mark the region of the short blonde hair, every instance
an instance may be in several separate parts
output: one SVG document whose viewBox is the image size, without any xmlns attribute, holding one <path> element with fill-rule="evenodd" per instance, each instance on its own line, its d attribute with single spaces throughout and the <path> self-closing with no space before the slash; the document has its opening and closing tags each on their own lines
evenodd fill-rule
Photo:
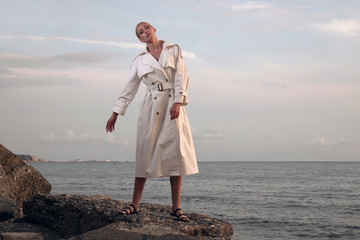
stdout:
<svg viewBox="0 0 360 240">
<path fill-rule="evenodd" d="M 147 24 L 151 27 L 154 28 L 152 25 L 147 22 L 140 22 L 136 25 L 135 32 L 137 37 L 139 38 L 139 33 L 138 35 L 137 29 L 140 24 Z"/>
</svg>

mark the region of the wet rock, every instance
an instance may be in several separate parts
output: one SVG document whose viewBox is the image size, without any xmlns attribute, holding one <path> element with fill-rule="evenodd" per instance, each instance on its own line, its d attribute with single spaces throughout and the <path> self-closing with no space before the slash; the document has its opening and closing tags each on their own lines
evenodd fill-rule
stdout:
<svg viewBox="0 0 360 240">
<path fill-rule="evenodd" d="M 37 194 L 47 194 L 51 191 L 51 186 L 49 182 L 36 170 L 31 166 L 26 164 L 10 151 L 0 144 L 0 164 L 4 173 L 6 180 L 7 180 L 11 195 L 16 204 L 16 212 L 15 216 L 19 219 L 22 215 L 22 204 L 24 201 L 29 199 Z"/>
<path fill-rule="evenodd" d="M 205 240 L 216 239 L 230 239 L 233 233 L 233 229 L 229 223 L 196 213 L 187 214 L 192 222 L 186 223 L 177 221 L 175 217 L 170 216 L 170 206 L 166 206 L 146 203 L 142 204 L 140 213 L 135 215 L 127 215 L 123 216 L 119 214 L 120 210 L 129 205 L 129 203 L 123 201 L 111 200 L 98 197 L 81 196 L 73 195 L 38 195 L 30 200 L 25 202 L 23 206 L 26 221 L 35 224 L 39 224 L 54 231 L 61 236 L 75 240 L 99 239 L 110 240 L 114 239 L 119 240 L 125 239 L 129 240 L 136 239 L 162 239 L 166 240 L 177 239 L 201 239 Z"/>
</svg>

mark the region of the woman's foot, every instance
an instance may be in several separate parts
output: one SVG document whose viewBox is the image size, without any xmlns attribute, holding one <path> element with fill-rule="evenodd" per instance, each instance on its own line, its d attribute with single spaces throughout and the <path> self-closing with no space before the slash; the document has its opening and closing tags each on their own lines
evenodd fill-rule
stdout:
<svg viewBox="0 0 360 240">
<path fill-rule="evenodd" d="M 134 204 L 130 204 L 128 208 L 127 206 L 126 208 L 121 210 L 120 213 L 121 215 L 125 215 L 136 214 L 139 212 L 139 206 L 137 209 Z"/>
<path fill-rule="evenodd" d="M 177 217 L 178 222 L 179 221 L 186 222 L 190 222 L 190 220 L 183 212 L 181 208 L 179 208 L 175 210 L 174 209 L 172 213 L 169 213 L 173 216 Z"/>
</svg>

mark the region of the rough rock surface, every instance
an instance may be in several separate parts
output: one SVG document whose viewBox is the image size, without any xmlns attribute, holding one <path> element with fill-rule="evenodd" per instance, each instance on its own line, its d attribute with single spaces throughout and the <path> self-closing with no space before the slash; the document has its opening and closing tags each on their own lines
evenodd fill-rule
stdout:
<svg viewBox="0 0 360 240">
<path fill-rule="evenodd" d="M 44 240 L 62 240 L 65 238 L 62 238 L 57 234 L 49 229 L 43 227 L 39 225 L 32 224 L 24 222 L 13 222 L 15 223 L 0 224 L 0 234 L 9 233 L 14 233 L 12 232 L 18 233 L 31 232 L 36 233 L 40 233 L 42 236 Z"/>
<path fill-rule="evenodd" d="M 19 233 L 15 232 L 9 232 L 7 233 L 0 233 L 0 239 L 5 240 L 43 240 L 43 238 L 41 234 L 40 233 L 26 232 Z"/>
<path fill-rule="evenodd" d="M 24 220 L 30 223 L 39 224 L 54 231 L 61 236 L 73 240 L 102 239 L 110 240 L 114 239 L 119 240 L 125 239 L 129 240 L 146 239 L 162 239 L 166 240 L 177 239 L 201 239 L 205 240 L 216 239 L 230 239 L 233 233 L 233 229 L 229 223 L 203 215 L 195 213 L 188 214 L 191 220 L 190 224 L 177 221 L 175 217 L 170 216 L 170 206 L 165 206 L 153 204 L 142 204 L 140 214 L 120 216 L 119 211 L 130 204 L 122 201 L 111 200 L 98 197 L 81 196 L 73 195 L 38 195 L 30 200 L 25 202 L 23 206 L 25 216 Z"/>
<path fill-rule="evenodd" d="M 7 179 L 12 196 L 16 203 L 16 217 L 22 217 L 22 203 L 27 200 L 39 193 L 43 194 L 47 194 L 51 191 L 51 186 L 49 182 L 36 170 L 31 166 L 26 164 L 10 151 L 0 144 L 0 164 Z"/>
<path fill-rule="evenodd" d="M 12 194 L 11 191 L 7 178 L 3 169 L 1 165 L 0 166 L 0 222 L 8 220 L 14 218 L 16 213 L 16 204 Z"/>
</svg>

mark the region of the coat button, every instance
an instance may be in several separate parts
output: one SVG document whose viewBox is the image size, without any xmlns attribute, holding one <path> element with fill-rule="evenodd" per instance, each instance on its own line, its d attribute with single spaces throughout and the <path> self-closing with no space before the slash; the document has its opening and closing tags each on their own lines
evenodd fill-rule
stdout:
<svg viewBox="0 0 360 240">
<path fill-rule="evenodd" d="M 158 97 L 154 97 L 154 100 L 158 99 L 156 98 Z"/>
<path fill-rule="evenodd" d="M 154 85 L 156 83 L 152 82 L 151 84 Z"/>
<path fill-rule="evenodd" d="M 155 113 L 158 115 L 159 115 L 159 112 Z"/>
<path fill-rule="evenodd" d="M 171 97 L 171 94 L 169 94 L 169 97 Z"/>
<path fill-rule="evenodd" d="M 166 83 L 167 82 L 170 80 L 166 79 Z"/>
<path fill-rule="evenodd" d="M 180 94 L 183 94 L 183 92 L 180 92 Z"/>
</svg>

